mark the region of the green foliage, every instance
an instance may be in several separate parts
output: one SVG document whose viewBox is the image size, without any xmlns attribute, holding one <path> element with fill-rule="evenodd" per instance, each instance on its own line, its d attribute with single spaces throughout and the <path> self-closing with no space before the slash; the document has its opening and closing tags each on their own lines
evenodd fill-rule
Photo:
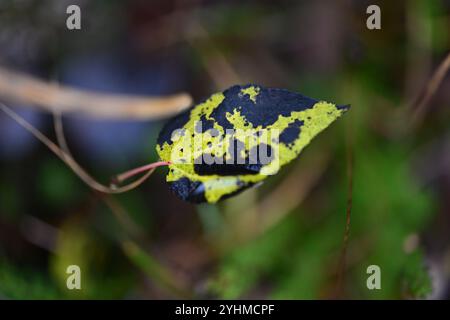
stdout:
<svg viewBox="0 0 450 320">
<path fill-rule="evenodd" d="M 404 267 L 404 271 L 402 287 L 402 291 L 405 297 L 410 298 L 425 298 L 431 293 L 432 289 L 431 280 L 427 269 L 424 263 L 423 254 L 419 251 L 410 254 Z"/>
<path fill-rule="evenodd" d="M 299 224 L 294 217 L 289 217 L 274 228 L 254 241 L 235 249 L 225 257 L 219 269 L 217 277 L 211 281 L 209 286 L 212 292 L 226 299 L 235 299 L 245 294 L 264 276 L 274 276 L 273 271 L 277 271 L 278 267 L 282 263 L 286 256 L 285 250 L 292 242 L 294 235 L 298 230 Z"/>
<path fill-rule="evenodd" d="M 398 146 L 397 148 L 389 147 L 372 150 L 365 149 L 359 156 L 355 171 L 355 182 L 353 227 L 352 231 L 356 233 L 362 244 L 367 242 L 373 244 L 364 250 L 367 257 L 367 264 L 375 264 L 380 266 L 383 274 L 383 290 L 377 291 L 365 291 L 368 297 L 386 298 L 394 296 L 401 297 L 403 293 L 399 292 L 401 276 L 405 267 L 410 264 L 424 264 L 420 259 L 410 260 L 403 247 L 407 237 L 424 229 L 431 211 L 431 199 L 424 191 L 419 189 L 411 176 L 409 169 L 405 164 L 405 152 Z M 360 267 L 361 276 L 365 277 L 364 270 Z M 372 226 L 368 230 L 367 226 Z"/>
<path fill-rule="evenodd" d="M 0 299 L 56 299 L 60 297 L 61 293 L 52 281 L 39 270 L 30 270 L 30 268 L 22 268 L 12 264 L 4 259 L 0 259 Z"/>
</svg>

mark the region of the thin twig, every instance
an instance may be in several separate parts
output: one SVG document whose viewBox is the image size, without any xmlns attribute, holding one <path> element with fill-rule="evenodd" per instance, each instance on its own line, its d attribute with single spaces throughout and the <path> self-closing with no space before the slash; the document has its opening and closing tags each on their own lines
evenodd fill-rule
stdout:
<svg viewBox="0 0 450 320">
<path fill-rule="evenodd" d="M 129 170 L 123 173 L 119 174 L 114 177 L 114 179 L 113 183 L 117 184 L 121 183 L 130 178 L 136 175 L 144 172 L 148 172 L 149 170 L 153 170 L 158 167 L 163 166 L 167 166 L 171 164 L 170 162 L 166 161 L 159 161 L 153 163 L 147 164 L 140 167 Z"/>
<path fill-rule="evenodd" d="M 188 94 L 182 93 L 164 97 L 146 97 L 126 95 L 101 93 L 92 91 L 76 89 L 46 82 L 34 77 L 0 67 L 0 96 L 7 99 L 39 107 L 51 113 L 55 109 L 62 113 L 75 112 L 98 118 L 111 119 L 122 119 L 147 120 L 168 117 L 178 113 L 192 104 L 192 98 Z"/>
<path fill-rule="evenodd" d="M 100 192 L 113 194 L 125 192 L 135 188 L 145 181 L 151 174 L 154 170 L 154 168 L 146 173 L 145 175 L 133 182 L 125 186 L 112 188 L 98 182 L 91 176 L 74 160 L 72 156 L 63 150 L 42 133 L 34 127 L 27 121 L 4 104 L 0 102 L 0 109 L 4 112 L 20 125 L 34 136 L 45 145 L 66 164 L 70 167 L 79 178 L 92 188 Z"/>
<path fill-rule="evenodd" d="M 336 297 L 341 297 L 345 271 L 346 265 L 346 257 L 350 232 L 350 226 L 352 209 L 353 197 L 353 169 L 354 165 L 353 144 L 353 137 L 351 121 L 349 121 L 350 123 L 347 127 L 347 140 L 346 138 L 347 150 L 346 152 L 347 156 L 347 178 L 348 182 L 347 189 L 346 219 L 342 248 L 338 266 L 337 278 L 336 291 Z"/>
</svg>

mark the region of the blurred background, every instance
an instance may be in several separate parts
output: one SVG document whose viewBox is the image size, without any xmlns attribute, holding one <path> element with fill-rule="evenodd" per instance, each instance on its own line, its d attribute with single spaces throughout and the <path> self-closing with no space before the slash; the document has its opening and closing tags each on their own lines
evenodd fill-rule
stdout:
<svg viewBox="0 0 450 320">
<path fill-rule="evenodd" d="M 249 83 L 285 88 L 315 98 L 353 106 L 351 110 L 312 142 L 298 159 L 262 185 L 216 205 L 184 203 L 171 193 L 165 181 L 166 168 L 159 168 L 143 186 L 124 194 L 109 197 L 91 190 L 49 150 L 7 116 L 0 113 L 0 299 L 69 299 L 254 298 L 296 299 L 337 298 L 364 299 L 447 299 L 450 295 L 450 77 L 445 77 L 433 97 L 417 112 L 417 104 L 433 74 L 450 50 L 450 0 L 374 1 L 326 0 L 314 1 L 173 1 L 1 0 L 0 5 L 0 66 L 69 86 L 109 93 L 161 96 L 188 91 L 197 102 L 232 85 Z M 103 120 L 75 114 L 63 117 L 66 138 L 76 160 L 99 180 L 107 182 L 112 175 L 156 160 L 156 137 L 165 120 Z M 51 114 L 0 98 L 50 138 L 55 139 Z M 82 290 L 66 289 L 66 267 L 75 264 L 82 269 Z M 81 7 L 81 30 L 66 30 L 66 7 L 72 3 Z M 381 30 L 366 29 L 366 8 L 372 3 L 381 6 Z M 366 283 L 370 264 L 381 268 L 381 290 L 368 290 Z M 350 225 L 346 224 L 348 209 L 352 208 Z M 348 226 L 348 242 L 343 240 Z"/>
</svg>

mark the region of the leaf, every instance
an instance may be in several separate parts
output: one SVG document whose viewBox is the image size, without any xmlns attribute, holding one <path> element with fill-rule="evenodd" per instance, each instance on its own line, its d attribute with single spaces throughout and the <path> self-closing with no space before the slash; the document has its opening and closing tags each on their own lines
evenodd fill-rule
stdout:
<svg viewBox="0 0 450 320">
<path fill-rule="evenodd" d="M 297 157 L 313 138 L 348 110 L 349 106 L 341 106 L 309 98 L 300 94 L 281 89 L 266 88 L 254 85 L 240 86 L 236 85 L 221 93 L 217 93 L 168 122 L 161 132 L 158 139 L 157 150 L 162 161 L 170 162 L 167 181 L 171 184 L 171 188 L 181 199 L 197 203 L 204 202 L 214 203 L 238 193 L 261 182 Z"/>
</svg>

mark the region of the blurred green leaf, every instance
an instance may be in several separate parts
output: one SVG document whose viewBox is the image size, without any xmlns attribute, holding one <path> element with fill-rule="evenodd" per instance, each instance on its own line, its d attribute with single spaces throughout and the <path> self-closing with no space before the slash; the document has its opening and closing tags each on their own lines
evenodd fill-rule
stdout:
<svg viewBox="0 0 450 320">
<path fill-rule="evenodd" d="M 44 273 L 40 273 L 35 269 L 20 267 L 0 258 L 0 299 L 57 299 L 61 297 L 61 293 L 57 287 Z"/>
</svg>

